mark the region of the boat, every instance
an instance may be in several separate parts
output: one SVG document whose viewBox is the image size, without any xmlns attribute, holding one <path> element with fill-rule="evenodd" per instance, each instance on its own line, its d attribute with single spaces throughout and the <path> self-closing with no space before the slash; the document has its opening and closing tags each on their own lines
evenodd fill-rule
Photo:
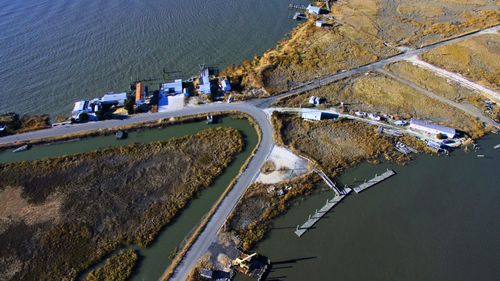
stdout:
<svg viewBox="0 0 500 281">
<path fill-rule="evenodd" d="M 212 115 L 208 115 L 207 118 L 207 124 L 213 124 L 214 122 L 214 117 Z"/>
<path fill-rule="evenodd" d="M 500 148 L 500 144 L 498 144 L 493 147 L 495 149 L 499 149 Z"/>
<path fill-rule="evenodd" d="M 478 154 L 477 157 L 479 158 L 483 158 L 486 156 L 482 154 Z"/>
<path fill-rule="evenodd" d="M 15 153 L 26 151 L 30 149 L 31 147 L 32 146 L 27 144 L 17 148 L 18 149 L 13 150 L 14 154 Z"/>
<path fill-rule="evenodd" d="M 116 139 L 119 140 L 126 139 L 127 137 L 127 132 L 125 131 L 120 130 L 116 132 L 115 135 Z"/>
</svg>

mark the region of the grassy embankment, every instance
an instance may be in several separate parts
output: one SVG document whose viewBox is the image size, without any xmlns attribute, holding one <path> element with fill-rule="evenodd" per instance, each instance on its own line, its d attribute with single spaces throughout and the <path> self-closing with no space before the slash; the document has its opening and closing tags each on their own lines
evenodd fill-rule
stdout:
<svg viewBox="0 0 500 281">
<path fill-rule="evenodd" d="M 232 81 L 241 81 L 240 85 L 244 90 L 243 96 L 236 95 L 237 98 L 260 97 L 281 92 L 302 82 L 311 80 L 319 76 L 323 76 L 376 61 L 382 58 L 396 54 L 397 50 L 385 46 L 383 42 L 372 36 L 360 32 L 349 26 L 336 25 L 328 28 L 320 28 L 315 26 L 314 19 L 311 19 L 295 28 L 288 37 L 282 40 L 276 47 L 265 52 L 262 57 L 256 57 L 250 61 L 244 61 L 242 65 L 229 67 L 221 73 L 230 77 Z"/>
<path fill-rule="evenodd" d="M 121 251 L 117 254 L 106 260 L 103 266 L 95 269 L 88 274 L 85 281 L 125 281 L 129 279 L 132 274 L 134 266 L 138 259 L 138 255 L 134 250 L 130 249 L 126 249 Z"/>
<path fill-rule="evenodd" d="M 493 111 L 485 107 L 484 101 L 490 99 L 479 92 L 468 89 L 455 82 L 449 81 L 445 78 L 438 76 L 431 71 L 414 65 L 409 62 L 403 61 L 386 66 L 386 69 L 404 79 L 411 81 L 435 94 L 443 97 L 449 100 L 461 103 L 468 103 L 473 105 L 482 111 L 492 119 L 498 122 L 500 121 L 500 108 L 498 105 L 493 107 Z"/>
<path fill-rule="evenodd" d="M 496 91 L 500 91 L 500 65 L 498 61 L 500 57 L 500 34 L 486 34 L 449 45 L 434 49 L 429 52 L 422 55 L 424 60 L 437 66 L 462 75 L 470 80 Z"/>
<path fill-rule="evenodd" d="M 416 47 L 433 43 L 448 38 L 496 25 L 500 23 L 500 14 L 497 0 L 425 0 L 419 1 L 417 6 L 413 0 L 351 0 L 334 5 L 332 13 L 339 20 L 363 32 L 373 35 L 394 46 L 401 45 Z"/>
<path fill-rule="evenodd" d="M 485 133 L 485 129 L 479 121 L 460 110 L 426 96 L 412 88 L 390 78 L 378 73 L 371 73 L 367 75 L 360 75 L 344 79 L 317 89 L 311 91 L 303 95 L 295 96 L 279 101 L 276 105 L 283 106 L 307 106 L 307 101 L 310 96 L 316 96 L 326 99 L 322 107 L 330 107 L 337 106 L 344 101 L 344 110 L 354 114 L 355 111 L 361 111 L 392 115 L 393 116 L 408 119 L 412 117 L 425 119 L 429 119 L 437 123 L 456 128 L 465 132 L 475 138 L 482 137 Z"/>
<path fill-rule="evenodd" d="M 0 165 L 0 198 L 1 202 L 0 247 L 0 274 L 6 280 L 57 280 L 74 279 L 78 273 L 121 245 L 134 244 L 144 247 L 152 242 L 161 228 L 168 224 L 198 191 L 208 186 L 222 170 L 243 147 L 243 139 L 236 129 L 219 128 L 202 131 L 196 135 L 148 144 L 138 144 L 69 156 L 43 160 Z"/>
<path fill-rule="evenodd" d="M 376 161 L 382 155 L 387 159 L 399 161 L 405 161 L 410 159 L 393 151 L 394 138 L 376 134 L 376 128 L 354 121 L 342 121 L 334 122 L 330 121 L 314 122 L 305 121 L 295 116 L 275 113 L 272 118 L 275 129 L 275 141 L 279 144 L 287 147 L 299 154 L 306 156 L 311 159 L 330 176 L 336 176 L 344 169 L 355 165 L 363 160 Z M 262 239 L 270 228 L 273 218 L 285 212 L 299 196 L 312 192 L 321 181 L 316 174 L 308 174 L 290 181 L 278 184 L 268 185 L 257 183 L 251 186 L 230 217 L 226 226 L 226 231 L 231 232 L 239 237 L 242 241 L 242 248 L 246 251 L 252 248 L 255 243 Z M 274 191 L 282 190 L 285 194 L 279 197 Z M 405 136 L 402 141 L 408 142 Z"/>
</svg>

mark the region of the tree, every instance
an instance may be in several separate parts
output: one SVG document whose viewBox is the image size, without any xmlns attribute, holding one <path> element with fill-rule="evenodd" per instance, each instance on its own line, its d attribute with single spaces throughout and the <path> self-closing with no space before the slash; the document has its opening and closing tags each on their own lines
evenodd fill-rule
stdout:
<svg viewBox="0 0 500 281">
<path fill-rule="evenodd" d="M 125 100 L 124 104 L 124 108 L 127 110 L 128 114 L 133 114 L 134 112 L 135 100 L 131 98 L 127 98 L 127 100 Z"/>
</svg>

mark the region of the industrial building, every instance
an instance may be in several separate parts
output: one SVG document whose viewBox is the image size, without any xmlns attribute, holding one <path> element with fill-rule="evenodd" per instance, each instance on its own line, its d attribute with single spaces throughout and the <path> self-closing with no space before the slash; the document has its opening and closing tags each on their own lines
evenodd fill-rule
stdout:
<svg viewBox="0 0 500 281">
<path fill-rule="evenodd" d="M 160 89 L 160 93 L 164 95 L 171 94 L 177 95 L 178 94 L 182 94 L 183 92 L 183 88 L 182 83 L 183 83 L 182 79 L 176 79 L 175 81 L 170 83 L 166 83 L 162 84 Z"/>
<path fill-rule="evenodd" d="M 440 134 L 444 135 L 449 138 L 454 138 L 456 135 L 456 130 L 452 128 L 436 124 L 423 120 L 413 118 L 410 120 L 410 124 L 409 128 L 415 130 L 421 131 L 427 133 L 427 134 L 436 135 Z"/>
<path fill-rule="evenodd" d="M 104 105 L 111 105 L 120 106 L 124 106 L 124 104 L 127 99 L 127 92 L 119 93 L 110 92 L 106 94 L 100 99 L 100 103 Z"/>
<path fill-rule="evenodd" d="M 332 113 L 319 111 L 317 110 L 310 110 L 312 111 L 302 112 L 301 114 L 301 118 L 307 120 L 321 120 L 338 118 L 338 115 Z"/>
</svg>

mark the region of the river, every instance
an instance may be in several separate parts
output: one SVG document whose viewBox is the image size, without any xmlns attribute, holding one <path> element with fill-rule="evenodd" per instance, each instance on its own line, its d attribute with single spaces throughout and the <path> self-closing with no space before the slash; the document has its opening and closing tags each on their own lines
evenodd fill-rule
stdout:
<svg viewBox="0 0 500 281">
<path fill-rule="evenodd" d="M 132 245 L 139 253 L 140 261 L 134 273 L 132 280 L 157 280 L 162 274 L 172 260 L 171 254 L 196 227 L 232 180 L 237 176 L 243 164 L 258 143 L 258 136 L 254 128 L 246 119 L 224 118 L 219 123 L 209 125 L 204 122 L 196 122 L 170 126 L 162 128 L 142 130 L 130 132 L 127 139 L 119 141 L 115 139 L 114 135 L 86 138 L 78 141 L 58 143 L 50 145 L 36 145 L 28 151 L 17 153 L 7 150 L 0 152 L 0 162 L 14 162 L 24 160 L 32 160 L 86 152 L 113 146 L 120 146 L 133 143 L 147 143 L 155 141 L 164 141 L 174 137 L 179 137 L 196 133 L 204 129 L 215 127 L 230 127 L 238 129 L 243 135 L 245 142 L 244 150 L 236 156 L 229 166 L 216 179 L 209 187 L 201 191 L 175 219 L 160 232 L 153 244 L 146 248 L 140 248 Z"/>
<path fill-rule="evenodd" d="M 301 224 L 333 195 L 330 191 L 316 193 L 290 209 L 286 214 L 276 219 L 269 234 L 255 249 L 258 253 L 268 256 L 274 264 L 267 280 L 476 280 L 497 280 L 500 276 L 500 150 L 493 150 L 493 146 L 500 143 L 500 135 L 491 135 L 480 141 L 481 151 L 469 153 L 457 150 L 449 156 L 439 156 L 419 155 L 416 160 L 405 166 L 399 166 L 386 163 L 375 165 L 365 163 L 347 171 L 338 180 L 343 184 L 354 186 L 390 168 L 398 172 L 395 176 L 360 194 L 352 194 L 316 225 L 314 229 L 299 238 L 294 234 L 295 226 Z M 484 154 L 485 158 L 478 158 L 476 154 Z M 237 280 L 247 279 L 240 276 Z"/>
<path fill-rule="evenodd" d="M 215 1 L 197 0 L 26 0 L 20 1 L 0 0 L 0 83 L 4 90 L 0 92 L 0 112 L 16 111 L 20 113 L 49 113 L 53 116 L 59 114 L 68 115 L 75 100 L 98 97 L 109 91 L 126 91 L 130 82 L 139 79 L 153 79 L 149 84 L 156 87 L 160 82 L 177 78 L 188 78 L 196 74 L 199 63 L 223 68 L 229 64 L 238 64 L 274 46 L 297 23 L 289 18 L 288 0 L 219 0 Z M 306 3 L 302 0 L 295 3 Z"/>
</svg>

